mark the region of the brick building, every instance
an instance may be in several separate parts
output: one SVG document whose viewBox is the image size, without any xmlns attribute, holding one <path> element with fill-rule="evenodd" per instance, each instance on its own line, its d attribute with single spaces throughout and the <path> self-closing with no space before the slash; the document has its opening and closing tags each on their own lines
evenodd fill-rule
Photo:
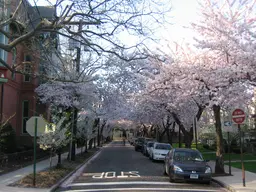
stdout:
<svg viewBox="0 0 256 192">
<path fill-rule="evenodd" d="M 15 129 L 17 138 L 17 142 L 20 146 L 24 145 L 25 146 L 31 145 L 32 141 L 32 137 L 27 134 L 26 129 L 26 121 L 32 116 L 43 114 L 45 117 L 47 113 L 48 115 L 47 107 L 38 103 L 36 94 L 34 90 L 39 85 L 40 79 L 31 75 L 24 75 L 17 73 L 13 74 L 5 67 L 0 63 L 0 76 L 3 76 L 8 79 L 9 82 L 0 84 L 0 118 L 1 122 L 5 121 L 11 117 L 10 122 L 13 128 Z M 41 70 L 40 63 L 42 62 L 40 58 L 40 45 L 36 45 L 39 49 L 33 51 L 30 46 L 20 44 L 14 49 L 10 52 L 6 52 L 0 49 L 0 58 L 5 61 L 8 65 L 12 67 L 14 65 L 19 67 L 19 69 L 32 74 Z M 51 7 L 32 7 L 27 1 L 23 8 L 24 19 L 28 19 L 31 28 L 44 16 L 54 16 L 54 9 Z M 0 4 L 0 8 L 2 5 L 2 9 L 8 10 L 10 15 L 14 11 L 16 7 L 19 0 L 12 0 L 11 4 L 7 5 Z M 0 33 L 0 43 L 6 43 L 8 40 L 4 35 Z M 11 32 L 15 30 L 15 26 L 10 25 L 8 30 Z M 30 49 L 25 48 L 30 47 Z"/>
</svg>

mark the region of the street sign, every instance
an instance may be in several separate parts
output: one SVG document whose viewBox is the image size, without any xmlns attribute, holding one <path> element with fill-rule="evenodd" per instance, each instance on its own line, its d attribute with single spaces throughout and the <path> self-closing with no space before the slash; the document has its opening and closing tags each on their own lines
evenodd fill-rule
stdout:
<svg viewBox="0 0 256 192">
<path fill-rule="evenodd" d="M 33 138 L 35 134 L 35 119 L 37 119 L 37 134 L 35 135 L 39 136 L 46 132 L 47 127 L 47 123 L 42 117 L 34 116 L 30 118 L 26 123 L 26 130 Z"/>
<path fill-rule="evenodd" d="M 232 121 L 236 124 L 243 124 L 243 121 L 244 123 L 246 117 L 245 112 L 241 109 L 235 109 L 232 113 Z"/>
<path fill-rule="evenodd" d="M 243 152 L 243 146 L 242 137 L 242 133 L 240 125 L 241 124 L 245 121 L 246 116 L 244 111 L 241 109 L 235 109 L 232 113 L 232 121 L 237 124 L 238 124 L 238 128 L 240 140 L 239 144 L 240 144 L 241 160 L 242 176 L 243 185 L 244 187 L 246 186 L 245 183 L 245 171 L 244 167 Z"/>
<path fill-rule="evenodd" d="M 232 126 L 232 122 L 228 121 L 224 121 L 224 126 Z"/>
</svg>

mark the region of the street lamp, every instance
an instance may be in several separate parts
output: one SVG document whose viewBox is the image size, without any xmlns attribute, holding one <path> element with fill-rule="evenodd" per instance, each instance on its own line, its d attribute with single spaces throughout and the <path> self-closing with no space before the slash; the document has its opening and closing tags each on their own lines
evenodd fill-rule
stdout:
<svg viewBox="0 0 256 192">
<path fill-rule="evenodd" d="M 0 84 L 5 83 L 9 82 L 8 81 L 8 79 L 6 79 L 3 73 L 2 73 L 0 77 Z"/>
</svg>

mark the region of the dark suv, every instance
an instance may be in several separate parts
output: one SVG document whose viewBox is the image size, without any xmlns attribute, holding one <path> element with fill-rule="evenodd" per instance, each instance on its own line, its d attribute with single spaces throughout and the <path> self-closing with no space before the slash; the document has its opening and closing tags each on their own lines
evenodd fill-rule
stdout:
<svg viewBox="0 0 256 192">
<path fill-rule="evenodd" d="M 211 167 L 207 164 L 208 160 L 204 160 L 201 153 L 197 150 L 181 148 L 176 148 L 169 151 L 165 158 L 164 173 L 169 175 L 170 182 L 174 182 L 177 180 L 190 180 L 203 182 L 209 184 L 210 184 L 212 173 Z"/>
<path fill-rule="evenodd" d="M 135 151 L 139 151 L 143 152 L 144 148 L 144 144 L 148 141 L 153 140 L 152 138 L 139 137 L 138 139 L 137 137 L 137 142 L 135 144 Z"/>
<path fill-rule="evenodd" d="M 138 137 L 136 142 L 134 146 L 135 146 L 135 151 L 142 151 L 143 150 L 144 140 L 146 138 L 142 137 Z"/>
</svg>

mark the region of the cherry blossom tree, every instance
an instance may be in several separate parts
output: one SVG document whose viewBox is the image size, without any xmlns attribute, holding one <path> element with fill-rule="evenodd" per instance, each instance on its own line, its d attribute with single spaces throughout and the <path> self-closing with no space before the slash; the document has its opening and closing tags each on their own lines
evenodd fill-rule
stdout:
<svg viewBox="0 0 256 192">
<path fill-rule="evenodd" d="M 95 117 L 92 117 L 87 111 L 84 115 L 82 111 L 79 115 L 77 126 L 78 126 L 76 138 L 82 140 L 85 145 L 85 152 L 87 152 L 88 148 L 88 141 L 89 141 L 94 138 L 95 138 L 96 135 L 95 134 L 96 129 L 93 126 L 94 121 Z M 81 150 L 82 152 L 82 147 Z"/>
<path fill-rule="evenodd" d="M 255 49 L 255 38 L 253 34 L 255 31 L 255 27 L 253 24 L 255 17 L 255 1 L 228 1 L 202 1 L 201 8 L 201 16 L 202 20 L 192 25 L 199 35 L 195 39 L 197 42 L 197 47 L 201 49 L 202 54 L 201 59 L 204 69 L 199 71 L 205 74 L 196 78 L 203 83 L 205 88 L 209 94 L 210 105 L 214 112 L 217 137 L 216 165 L 215 170 L 218 173 L 224 173 L 223 154 L 223 141 L 221 127 L 221 120 L 220 115 L 221 107 L 231 107 L 235 103 L 241 106 L 245 105 L 251 96 L 248 90 L 251 87 L 247 84 L 254 84 L 255 71 L 254 69 L 255 57 L 253 53 Z"/>
<path fill-rule="evenodd" d="M 52 155 L 61 148 L 69 144 L 70 140 L 70 137 L 68 136 L 68 132 L 70 124 L 71 123 L 69 123 L 65 125 L 64 122 L 66 118 L 67 117 L 63 117 L 56 125 L 49 123 L 48 125 L 49 129 L 48 132 L 44 133 L 43 134 L 39 136 L 39 138 L 37 142 L 42 149 L 45 150 L 50 149 L 50 169 L 52 166 Z M 61 163 L 59 160 L 58 166 L 60 166 L 60 162 Z"/>
</svg>

